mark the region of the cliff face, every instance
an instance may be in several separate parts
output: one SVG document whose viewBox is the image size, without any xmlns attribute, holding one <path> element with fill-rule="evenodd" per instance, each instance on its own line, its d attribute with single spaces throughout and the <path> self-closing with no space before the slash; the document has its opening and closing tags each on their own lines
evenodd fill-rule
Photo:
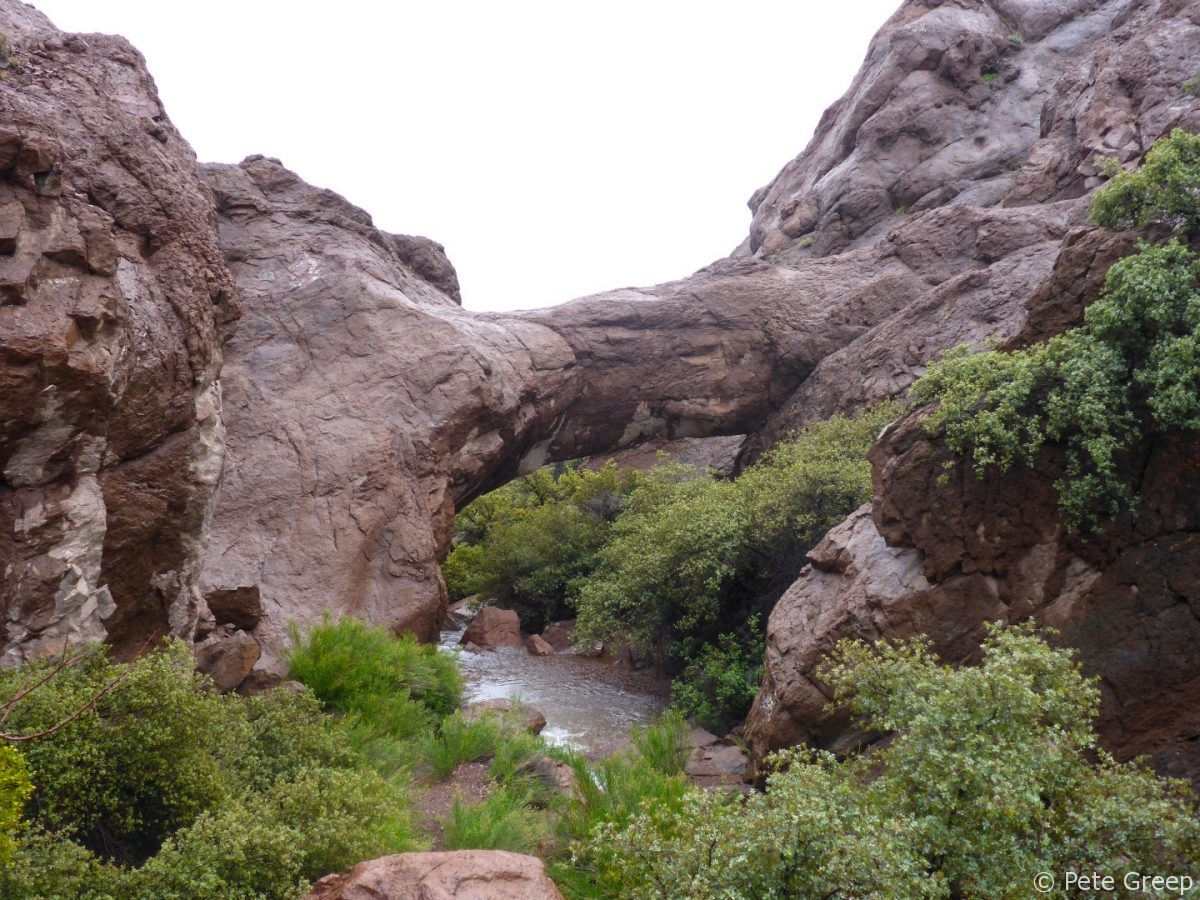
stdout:
<svg viewBox="0 0 1200 900">
<path fill-rule="evenodd" d="M 141 56 L 121 37 L 61 35 L 41 14 L 13 0 L 0 2 L 0 29 L 9 42 L 0 85 L 0 612 L 4 616 L 4 662 L 10 664 L 81 639 L 105 638 L 126 648 L 157 632 L 189 633 L 201 609 L 195 570 L 221 470 L 223 446 L 218 382 L 220 331 L 236 318 L 235 291 L 218 247 L 211 201 L 196 175 L 193 153 L 167 120 Z"/>
</svg>

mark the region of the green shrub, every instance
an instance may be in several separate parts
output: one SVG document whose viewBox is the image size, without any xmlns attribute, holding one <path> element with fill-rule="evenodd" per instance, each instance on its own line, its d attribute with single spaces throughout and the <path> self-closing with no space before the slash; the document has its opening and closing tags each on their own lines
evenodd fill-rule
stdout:
<svg viewBox="0 0 1200 900">
<path fill-rule="evenodd" d="M 206 679 L 193 673 L 190 647 L 175 641 L 139 660 L 128 669 L 109 663 L 99 649 L 55 675 L 15 704 L 5 728 L 31 735 L 83 711 L 54 733 L 23 744 L 35 790 L 26 809 L 31 826 L 19 835 L 11 867 L 0 869 L 0 898 L 211 898 L 294 897 L 307 881 L 371 855 L 414 848 L 405 793 L 379 776 L 350 747 L 347 732 L 321 713 L 310 693 L 273 692 L 251 699 L 211 693 Z M 0 673 L 0 703 L 41 679 L 51 663 L 35 663 L 20 671 Z M 113 687 L 94 704 L 90 703 L 105 686 Z"/>
<path fill-rule="evenodd" d="M 606 541 L 611 524 L 641 477 L 636 471 L 622 470 L 611 462 L 595 473 L 567 466 L 543 468 L 473 501 L 455 517 L 456 543 L 442 568 L 452 600 L 476 594 L 497 597 L 501 604 L 519 611 L 524 629 L 537 632 L 550 620 L 568 615 L 578 583 L 594 569 L 596 552 Z"/>
<path fill-rule="evenodd" d="M 762 674 L 764 642 L 759 616 L 755 615 L 748 620 L 745 627 L 748 639 L 732 632 L 720 635 L 715 643 L 703 644 L 697 652 L 688 656 L 684 671 L 672 682 L 672 702 L 675 707 L 704 727 L 723 734 L 744 718 L 758 692 Z"/>
<path fill-rule="evenodd" d="M 23 813 L 24 806 L 33 789 L 24 757 L 12 746 L 0 743 L 0 870 L 10 865 L 15 847 L 14 836 L 24 824 Z"/>
<path fill-rule="evenodd" d="M 327 616 L 323 622 L 312 627 L 302 638 L 294 627 L 289 660 L 292 676 L 306 684 L 325 705 L 340 712 L 368 714 L 373 728 L 397 737 L 409 736 L 419 717 L 405 704 L 408 699 L 418 703 L 438 717 L 448 715 L 461 705 L 462 681 L 454 659 L 429 645 L 423 645 L 410 635 L 396 636 L 386 628 L 347 617 L 335 621 Z"/>
<path fill-rule="evenodd" d="M 871 754 L 842 761 L 822 752 L 792 751 L 781 756 L 766 792 L 742 800 L 691 791 L 681 802 L 663 809 L 644 807 L 624 823 L 598 824 L 577 854 L 609 897 L 1029 897 L 1036 872 L 1187 872 L 1200 863 L 1200 828 L 1195 799 L 1181 783 L 1159 780 L 1138 765 L 1119 765 L 1097 747 L 1092 722 L 1100 700 L 1095 682 L 1084 678 L 1069 652 L 1050 649 L 1029 627 L 990 630 L 981 667 L 955 669 L 939 664 L 922 641 L 891 647 L 844 643 L 821 674 L 874 732 L 891 732 L 891 740 Z"/>
<path fill-rule="evenodd" d="M 780 571 L 795 573 L 807 551 L 837 522 L 870 498 L 870 466 L 865 457 L 880 429 L 898 415 L 898 405 L 883 405 L 852 419 L 838 418 L 814 424 L 774 450 L 735 481 L 717 481 L 686 466 L 661 466 L 650 473 L 630 496 L 599 556 L 600 563 L 579 592 L 577 634 L 580 638 L 609 640 L 622 635 L 665 656 L 672 642 L 691 637 L 697 642 L 713 641 L 721 631 L 742 627 L 773 580 L 779 582 Z"/>
<path fill-rule="evenodd" d="M 682 774 L 691 749 L 688 742 L 689 730 L 687 723 L 678 711 L 668 710 L 652 725 L 634 729 L 631 734 L 631 742 L 638 758 L 652 769 L 669 776 Z"/>
<path fill-rule="evenodd" d="M 1143 165 L 1132 171 L 1120 174 L 1095 192 L 1092 203 L 1092 215 L 1099 224 L 1112 229 L 1125 229 L 1155 225 L 1166 226 L 1178 231 L 1193 232 L 1200 224 L 1200 136 L 1176 128 L 1170 135 L 1157 141 L 1148 153 Z"/>
<path fill-rule="evenodd" d="M 1129 457 L 1147 437 L 1172 429 L 1200 429 L 1200 260 L 1174 239 L 1164 246 L 1141 245 L 1137 253 L 1111 266 L 1100 298 L 1086 310 L 1084 324 L 1044 343 L 1014 352 L 991 351 L 973 355 L 963 346 L 945 355 L 912 389 L 915 400 L 940 403 L 928 424 L 957 453 L 969 456 L 980 477 L 992 466 L 1004 472 L 1017 463 L 1031 466 L 1042 447 L 1051 442 L 1065 448 L 1065 471 L 1056 485 L 1065 519 L 1075 528 L 1093 524 L 1100 515 L 1111 515 L 1133 507 Z"/>
<path fill-rule="evenodd" d="M 443 822 L 443 845 L 446 850 L 475 849 L 495 849 L 530 854 L 537 850 L 540 842 L 549 833 L 543 814 L 529 807 L 527 796 L 517 789 L 502 786 L 494 789 L 479 803 L 472 805 L 463 804 L 460 796 L 454 797 L 450 813 Z"/>
<path fill-rule="evenodd" d="M 493 717 L 486 716 L 472 721 L 467 720 L 457 712 L 443 720 L 436 734 L 430 735 L 421 741 L 422 756 L 429 764 L 437 780 L 447 779 L 460 764 L 475 761 L 492 755 L 500 739 L 500 727 Z"/>
</svg>

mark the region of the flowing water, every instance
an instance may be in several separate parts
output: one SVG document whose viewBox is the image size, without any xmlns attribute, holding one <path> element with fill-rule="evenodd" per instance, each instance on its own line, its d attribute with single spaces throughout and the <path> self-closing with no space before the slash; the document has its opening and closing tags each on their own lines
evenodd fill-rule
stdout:
<svg viewBox="0 0 1200 900">
<path fill-rule="evenodd" d="M 554 742 L 570 745 L 591 754 L 606 754 L 627 744 L 632 728 L 653 722 L 665 707 L 662 696 L 629 690 L 616 683 L 610 664 L 568 653 L 536 658 L 523 648 L 505 648 L 493 651 L 459 653 L 459 665 L 465 680 L 467 702 L 516 697 L 541 711 L 548 722 L 541 735 Z M 440 646 L 448 652 L 456 648 L 463 630 L 443 631 Z"/>
</svg>

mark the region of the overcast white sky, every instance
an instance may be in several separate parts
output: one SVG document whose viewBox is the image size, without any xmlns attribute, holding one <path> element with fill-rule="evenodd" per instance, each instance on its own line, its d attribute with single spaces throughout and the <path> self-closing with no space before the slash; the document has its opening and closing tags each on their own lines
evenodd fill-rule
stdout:
<svg viewBox="0 0 1200 900">
<path fill-rule="evenodd" d="M 468 309 L 514 309 L 548 305 L 600 290 L 674 280 L 730 252 L 747 233 L 747 198 L 806 146 L 822 111 L 847 89 L 873 35 L 901 0 L 745 0 L 717 3 L 700 0 L 575 0 L 354 0 L 317 4 L 271 0 L 212 0 L 187 4 L 148 0 L 33 0 L 63 30 L 125 34 L 146 56 L 168 113 L 203 161 L 236 162 L 254 152 L 276 157 L 308 181 L 335 190 L 372 214 L 377 225 L 389 231 L 428 235 L 444 244 L 459 273 Z"/>
</svg>

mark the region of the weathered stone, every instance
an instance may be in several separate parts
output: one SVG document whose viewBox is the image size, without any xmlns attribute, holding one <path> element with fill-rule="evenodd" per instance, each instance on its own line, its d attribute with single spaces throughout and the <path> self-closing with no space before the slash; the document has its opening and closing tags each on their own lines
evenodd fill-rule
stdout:
<svg viewBox="0 0 1200 900">
<path fill-rule="evenodd" d="M 549 623 L 543 630 L 541 637 L 558 653 L 569 652 L 573 649 L 573 636 L 575 624 L 575 619 Z"/>
<path fill-rule="evenodd" d="M 165 144 L 144 134 L 141 112 L 163 113 L 153 82 L 133 49 L 123 38 L 94 35 L 76 53 L 42 14 L 15 0 L 0 0 L 0 32 L 21 52 L 22 68 L 0 81 L 0 380 L 0 593 L 5 663 L 18 663 L 69 641 L 105 639 L 127 654 L 152 635 L 170 632 L 190 639 L 201 607 L 195 576 L 220 473 L 222 451 L 219 376 L 221 333 L 235 318 L 234 287 L 219 250 L 211 199 L 198 178 L 193 152 L 164 118 Z"/>
<path fill-rule="evenodd" d="M 260 669 L 252 669 L 241 681 L 237 687 L 237 693 L 243 696 L 254 696 L 274 689 L 293 689 L 289 686 L 298 685 L 303 691 L 303 686 L 299 682 L 291 681 L 285 682 L 280 675 Z"/>
<path fill-rule="evenodd" d="M 756 762 L 772 749 L 803 742 L 835 750 L 850 750 L 861 737 L 843 714 L 829 710 L 830 693 L 815 674 L 826 654 L 841 638 L 902 639 L 924 633 L 940 656 L 953 664 L 977 662 L 985 622 L 1035 620 L 1058 630 L 1058 642 L 1078 649 L 1086 673 L 1101 676 L 1102 703 L 1099 731 L 1103 745 L 1121 759 L 1147 754 L 1159 772 L 1200 780 L 1200 659 L 1193 651 L 1200 643 L 1200 510 L 1200 440 L 1171 435 L 1154 443 L 1130 467 L 1141 474 L 1141 505 L 1137 518 L 1111 522 L 1100 535 L 1084 540 L 1062 526 L 1053 485 L 1063 461 L 1052 451 L 1044 451 L 1036 467 L 980 481 L 959 461 L 946 480 L 947 451 L 924 432 L 921 415 L 911 415 L 889 430 L 873 452 L 877 499 L 832 531 L 810 555 L 811 565 L 779 602 L 769 620 L 763 687 L 748 718 L 745 732 Z"/>
<path fill-rule="evenodd" d="M 521 636 L 519 617 L 515 611 L 493 607 L 484 607 L 474 618 L 460 640 L 462 644 L 473 643 L 483 649 L 495 649 L 501 647 L 521 647 L 524 643 Z"/>
<path fill-rule="evenodd" d="M 219 631 L 194 647 L 197 670 L 209 676 L 218 692 L 225 693 L 236 689 L 251 672 L 261 656 L 261 649 L 253 637 L 246 632 L 238 630 L 228 634 Z"/>
<path fill-rule="evenodd" d="M 556 655 L 556 649 L 541 636 L 536 634 L 528 637 L 526 641 L 526 648 L 531 655 L 541 657 Z"/>
<path fill-rule="evenodd" d="M 719 741 L 707 745 L 694 747 L 685 765 L 685 773 L 693 783 L 706 788 L 736 787 L 744 784 L 749 770 L 747 754 L 742 748 L 729 742 Z"/>
<path fill-rule="evenodd" d="M 525 728 L 532 734 L 539 734 L 545 726 L 547 721 L 544 714 L 536 708 L 523 703 L 515 704 L 504 697 L 490 700 L 479 701 L 468 705 L 463 712 L 463 717 L 470 722 L 488 715 L 495 715 L 503 717 L 518 717 Z"/>
<path fill-rule="evenodd" d="M 214 590 L 205 594 L 204 599 L 217 625 L 230 625 L 238 629 L 253 630 L 262 618 L 262 609 L 260 593 L 257 586 L 242 586 L 237 588 Z"/>
<path fill-rule="evenodd" d="M 344 875 L 333 875 L 320 879 L 304 900 L 452 900 L 562 900 L 562 895 L 546 874 L 543 863 L 535 857 L 495 850 L 461 850 L 450 852 L 411 853 L 394 855 L 360 863 Z"/>
</svg>

